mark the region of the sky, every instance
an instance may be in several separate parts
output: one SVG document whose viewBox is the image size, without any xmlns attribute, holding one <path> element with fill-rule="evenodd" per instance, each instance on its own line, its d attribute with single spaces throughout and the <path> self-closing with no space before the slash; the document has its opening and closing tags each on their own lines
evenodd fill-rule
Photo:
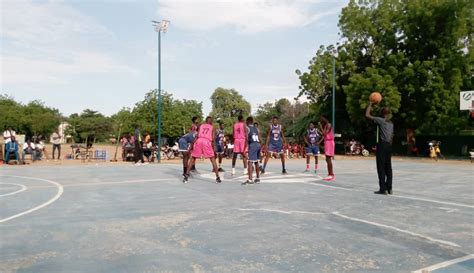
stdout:
<svg viewBox="0 0 474 273">
<path fill-rule="evenodd" d="M 169 30 L 162 35 L 161 55 L 162 59 L 162 89 L 178 99 L 194 99 L 203 102 L 205 115 L 211 110 L 210 96 L 217 87 L 235 88 L 251 103 L 253 112 L 260 104 L 284 97 L 293 99 L 298 93 L 299 79 L 295 73 L 296 69 L 307 70 L 309 62 L 320 45 L 335 44 L 339 39 L 337 23 L 341 9 L 348 1 L 340 0 L 160 0 L 0 0 L 0 94 L 7 94 L 24 103 L 34 100 L 42 100 L 46 105 L 59 109 L 62 114 L 67 115 L 80 112 L 87 108 L 99 111 L 107 115 L 112 115 L 124 107 L 133 107 L 135 103 L 143 99 L 146 92 L 157 87 L 158 42 L 157 35 L 151 24 L 151 20 L 170 20 Z"/>
</svg>

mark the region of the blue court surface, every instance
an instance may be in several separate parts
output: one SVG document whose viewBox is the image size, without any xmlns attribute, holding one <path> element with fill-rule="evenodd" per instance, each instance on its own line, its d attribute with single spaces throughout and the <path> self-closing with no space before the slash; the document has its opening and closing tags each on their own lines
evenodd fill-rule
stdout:
<svg viewBox="0 0 474 273">
<path fill-rule="evenodd" d="M 347 160 L 340 158 L 334 162 L 337 181 L 329 182 L 321 180 L 327 166 L 321 161 L 319 175 L 302 173 L 306 163 L 300 160 L 289 161 L 287 168 L 290 174 L 283 176 L 278 161 L 273 160 L 260 184 L 243 186 L 242 165 L 237 166 L 238 175 L 231 177 L 229 161 L 222 167 L 227 170 L 222 184 L 215 184 L 208 162 L 202 161 L 197 166 L 199 173 L 187 185 L 181 182 L 181 166 L 177 164 L 137 166 L 121 164 L 87 164 L 75 166 L 21 166 L 0 168 L 0 272 L 273 272 L 473 272 L 474 235 L 474 163 L 427 162 L 397 159 L 393 161 L 394 177 L 394 196 L 374 195 L 373 191 L 378 189 L 374 159 Z"/>
</svg>

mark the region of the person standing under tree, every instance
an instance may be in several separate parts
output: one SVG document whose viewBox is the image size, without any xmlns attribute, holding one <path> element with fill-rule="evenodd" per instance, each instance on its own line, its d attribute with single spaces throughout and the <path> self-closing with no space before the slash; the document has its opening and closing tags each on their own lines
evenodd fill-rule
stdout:
<svg viewBox="0 0 474 273">
<path fill-rule="evenodd" d="M 244 185 L 251 184 L 255 183 L 260 184 L 260 170 L 259 165 L 261 149 L 260 139 L 261 139 L 259 130 L 254 124 L 253 117 L 247 117 L 247 124 L 248 138 L 247 136 L 248 144 L 248 152 L 249 156 L 248 163 L 248 180 L 242 184 Z M 255 165 L 256 178 L 257 179 L 253 180 L 253 168 Z"/>
<path fill-rule="evenodd" d="M 195 163 L 197 158 L 205 158 L 210 159 L 213 169 L 216 175 L 216 183 L 220 183 L 222 182 L 219 174 L 216 162 L 213 142 L 215 138 L 215 131 L 213 125 L 213 118 L 208 116 L 205 123 L 200 125 L 198 129 L 198 133 L 197 138 L 194 142 L 192 148 L 191 159 L 189 162 L 185 179 L 186 183 L 190 175 L 191 168 Z"/>
<path fill-rule="evenodd" d="M 244 175 L 248 175 L 247 164 L 247 157 L 246 153 L 248 152 L 247 141 L 247 134 L 246 127 L 243 116 L 239 114 L 238 121 L 234 124 L 233 131 L 234 147 L 233 151 L 232 168 L 232 175 L 235 175 L 235 166 L 238 154 L 239 155 L 240 153 L 243 159 L 244 171 Z"/>
<path fill-rule="evenodd" d="M 315 160 L 315 162 L 314 173 L 317 174 L 318 166 L 318 158 L 320 154 L 319 147 L 319 146 L 321 142 L 322 141 L 314 122 L 310 122 L 309 129 L 307 130 L 307 134 L 305 137 L 305 141 L 307 146 L 306 149 L 306 163 L 307 161 L 305 173 L 306 172 L 310 172 L 310 168 L 311 156 L 314 156 Z"/>
<path fill-rule="evenodd" d="M 218 171 L 220 172 L 224 172 L 224 171 L 221 166 L 225 151 L 225 132 L 224 123 L 221 121 L 219 121 L 219 129 L 217 129 L 216 134 L 215 145 L 216 143 L 216 152 L 218 159 Z"/>
<path fill-rule="evenodd" d="M 392 167 L 391 163 L 392 143 L 394 132 L 394 127 L 393 123 L 389 120 L 390 110 L 388 107 L 383 107 L 381 113 L 383 117 L 375 117 L 371 115 L 372 107 L 373 103 L 369 101 L 369 104 L 366 110 L 366 117 L 371 120 L 379 126 L 380 130 L 376 151 L 376 159 L 377 169 L 379 181 L 379 191 L 373 192 L 376 194 L 392 194 Z"/>
<path fill-rule="evenodd" d="M 324 137 L 324 149 L 325 155 L 328 171 L 328 176 L 323 180 L 327 181 L 331 181 L 335 180 L 335 176 L 334 174 L 332 160 L 335 154 L 335 147 L 334 134 L 333 130 L 332 125 L 325 116 L 321 116 L 320 130 Z"/>
<path fill-rule="evenodd" d="M 282 174 L 286 175 L 287 173 L 285 166 L 285 161 L 284 148 L 286 145 L 286 140 L 282 126 L 279 122 L 279 118 L 275 116 L 272 120 L 272 124 L 270 126 L 267 136 L 266 145 L 267 143 L 267 153 L 264 164 L 263 168 L 261 171 L 262 174 L 264 174 L 268 162 L 270 158 L 273 154 L 278 154 L 280 157 L 282 165 Z"/>
<path fill-rule="evenodd" d="M 146 164 L 143 158 L 142 136 L 141 134 L 140 127 L 140 126 L 137 125 L 135 128 L 134 135 L 134 139 L 135 139 L 134 143 L 134 147 L 135 151 L 134 156 L 135 164 L 136 166 L 144 164 L 146 165 Z M 161 148 L 159 144 L 158 145 L 158 152 L 161 152 Z"/>
<path fill-rule="evenodd" d="M 59 133 L 58 129 L 56 129 L 56 131 L 52 134 L 51 139 L 52 137 L 53 148 L 52 157 L 54 161 L 55 159 L 55 151 L 58 150 L 58 155 L 57 159 L 60 160 L 61 156 L 61 137 L 62 137 Z"/>
</svg>

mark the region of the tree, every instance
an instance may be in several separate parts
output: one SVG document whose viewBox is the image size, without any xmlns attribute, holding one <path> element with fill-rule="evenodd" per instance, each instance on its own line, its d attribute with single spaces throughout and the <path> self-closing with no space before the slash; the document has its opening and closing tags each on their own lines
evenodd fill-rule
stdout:
<svg viewBox="0 0 474 273">
<path fill-rule="evenodd" d="M 73 114 L 69 117 L 68 121 L 70 125 L 66 133 L 73 135 L 76 142 L 86 142 L 90 143 L 94 141 L 101 142 L 106 141 L 108 138 L 113 137 L 112 123 L 111 119 L 96 111 L 90 109 L 86 109 L 80 114 Z"/>
<path fill-rule="evenodd" d="M 360 133 L 366 129 L 364 110 L 368 102 L 368 95 L 375 90 L 381 92 L 384 98 L 381 106 L 389 106 L 394 114 L 393 118 L 399 133 L 414 127 L 418 133 L 431 134 L 456 133 L 467 126 L 468 121 L 458 109 L 459 90 L 469 90 L 473 88 L 473 68 L 474 60 L 472 51 L 473 23 L 472 14 L 474 3 L 467 0 L 451 1 L 447 0 L 431 1 L 427 0 L 413 1 L 379 0 L 367 0 L 359 1 L 351 0 L 347 7 L 343 8 L 339 22 L 343 44 L 337 46 L 336 64 L 337 68 L 336 98 L 337 128 L 343 126 L 347 130 Z M 320 108 L 325 113 L 330 107 L 330 62 L 333 46 L 320 48 L 310 62 L 309 71 L 304 73 L 297 71 L 301 79 L 300 95 L 305 95 L 314 102 L 324 105 Z M 345 103 L 341 108 L 340 101 Z"/>
<path fill-rule="evenodd" d="M 250 115 L 251 111 L 251 106 L 249 102 L 244 99 L 242 95 L 238 93 L 235 89 L 228 89 L 217 87 L 211 96 L 212 107 L 212 111 L 210 115 L 216 119 L 220 119 L 225 124 L 226 128 L 226 133 L 231 135 L 232 131 L 232 124 L 235 122 L 236 118 L 232 111 L 235 110 L 241 110 L 241 114 L 244 116 Z"/>
<path fill-rule="evenodd" d="M 183 135 L 191 127 L 191 120 L 194 115 L 202 118 L 202 103 L 194 100 L 175 100 L 170 93 L 162 93 L 162 137 L 173 139 Z M 122 124 L 122 134 L 132 134 L 136 125 L 141 126 L 143 133 L 148 133 L 156 138 L 157 132 L 157 90 L 151 90 L 145 94 L 145 96 L 143 100 L 136 103 L 132 110 L 126 108 L 121 110 L 116 114 L 111 117 L 114 122 L 114 127 L 117 128 Z"/>
</svg>

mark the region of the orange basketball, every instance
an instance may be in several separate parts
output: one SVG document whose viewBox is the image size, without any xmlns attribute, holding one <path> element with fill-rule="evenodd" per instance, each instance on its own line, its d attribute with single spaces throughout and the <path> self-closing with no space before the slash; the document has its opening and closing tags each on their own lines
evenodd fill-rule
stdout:
<svg viewBox="0 0 474 273">
<path fill-rule="evenodd" d="M 369 99 L 372 103 L 377 104 L 381 102 L 382 98 L 381 94 L 378 92 L 373 92 L 369 97 Z"/>
</svg>

